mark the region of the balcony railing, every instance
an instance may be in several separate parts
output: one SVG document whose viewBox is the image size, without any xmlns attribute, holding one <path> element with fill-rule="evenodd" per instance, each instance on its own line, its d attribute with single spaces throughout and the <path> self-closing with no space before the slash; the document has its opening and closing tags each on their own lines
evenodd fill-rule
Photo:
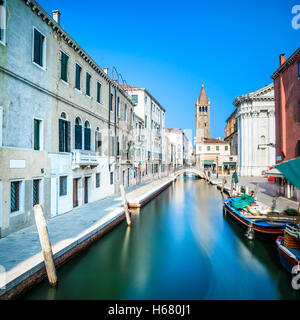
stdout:
<svg viewBox="0 0 300 320">
<path fill-rule="evenodd" d="M 72 162 L 73 166 L 97 166 L 98 164 L 97 154 L 95 152 L 83 150 L 76 150 L 72 152 Z"/>
</svg>

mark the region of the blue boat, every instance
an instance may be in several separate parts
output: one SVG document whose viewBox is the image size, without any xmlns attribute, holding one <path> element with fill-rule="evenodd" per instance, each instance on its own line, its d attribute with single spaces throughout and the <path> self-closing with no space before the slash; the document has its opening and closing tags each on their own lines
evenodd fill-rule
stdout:
<svg viewBox="0 0 300 320">
<path fill-rule="evenodd" d="M 255 234 L 261 238 L 265 239 L 269 239 L 274 241 L 278 236 L 282 235 L 286 224 L 286 222 L 284 223 L 279 221 L 275 221 L 272 223 L 266 222 L 266 218 L 260 219 L 252 219 L 248 217 L 244 217 L 251 215 L 245 210 L 236 210 L 231 204 L 239 198 L 228 198 L 228 199 L 224 201 L 223 213 L 226 215 L 227 213 L 243 227 L 243 228 L 248 229 L 248 238 L 253 239 Z"/>
</svg>

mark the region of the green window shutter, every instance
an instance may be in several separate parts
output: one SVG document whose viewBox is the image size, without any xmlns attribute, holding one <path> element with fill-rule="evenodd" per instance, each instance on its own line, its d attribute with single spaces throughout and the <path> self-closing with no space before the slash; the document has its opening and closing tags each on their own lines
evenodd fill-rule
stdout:
<svg viewBox="0 0 300 320">
<path fill-rule="evenodd" d="M 11 182 L 11 212 L 14 212 L 19 210 L 19 188 L 20 182 Z"/>
<path fill-rule="evenodd" d="M 78 90 L 80 90 L 80 76 L 81 68 L 77 63 L 76 65 L 76 74 L 75 85 Z"/>
<path fill-rule="evenodd" d="M 84 131 L 84 150 L 90 150 L 91 133 L 91 129 L 89 128 L 85 128 Z"/>
<path fill-rule="evenodd" d="M 39 34 L 39 54 L 40 60 L 39 62 L 40 66 L 43 66 L 43 44 L 44 38 L 42 34 Z"/>
<path fill-rule="evenodd" d="M 34 150 L 40 150 L 40 121 L 35 119 L 34 120 Z"/>
<path fill-rule="evenodd" d="M 33 180 L 33 206 L 37 204 L 39 204 L 39 188 L 40 180 Z"/>
<path fill-rule="evenodd" d="M 82 149 L 82 126 L 80 125 L 75 125 L 75 149 Z"/>
<path fill-rule="evenodd" d="M 65 129 L 66 130 L 65 137 L 65 142 L 66 150 L 64 151 L 69 152 L 70 152 L 71 138 L 71 125 L 70 121 L 65 121 L 66 124 Z"/>
<path fill-rule="evenodd" d="M 66 83 L 68 79 L 67 78 L 67 69 L 68 57 L 65 53 L 61 52 L 61 79 L 65 81 Z"/>
<path fill-rule="evenodd" d="M 86 73 L 86 95 L 90 96 L 90 79 L 91 77 L 89 73 Z"/>
<path fill-rule="evenodd" d="M 34 57 L 34 62 L 38 64 L 41 64 L 39 63 L 40 59 L 39 54 L 40 54 L 39 47 L 40 40 L 39 33 L 35 28 L 34 31 L 34 55 L 33 59 Z"/>
<path fill-rule="evenodd" d="M 298 151 L 297 155 L 299 158 L 300 154 L 300 140 L 298 140 Z"/>
<path fill-rule="evenodd" d="M 97 102 L 100 103 L 101 93 L 101 85 L 98 81 L 97 83 Z"/>
<path fill-rule="evenodd" d="M 59 119 L 59 152 L 63 152 L 64 150 L 63 145 L 64 147 L 63 136 L 63 121 L 65 120 Z"/>
</svg>

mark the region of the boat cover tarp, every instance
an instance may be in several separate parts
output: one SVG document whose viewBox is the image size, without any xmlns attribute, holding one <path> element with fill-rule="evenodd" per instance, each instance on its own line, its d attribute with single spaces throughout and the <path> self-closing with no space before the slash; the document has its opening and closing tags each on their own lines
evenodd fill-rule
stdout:
<svg viewBox="0 0 300 320">
<path fill-rule="evenodd" d="M 300 157 L 298 157 L 298 158 L 284 162 L 278 165 L 276 165 L 276 169 L 279 170 L 286 179 L 297 188 L 300 190 Z"/>
<path fill-rule="evenodd" d="M 251 206 L 251 203 L 254 203 L 255 201 L 253 197 L 246 194 L 242 194 L 242 195 L 236 198 L 232 202 L 231 206 L 236 210 L 246 208 L 247 206 Z"/>
</svg>

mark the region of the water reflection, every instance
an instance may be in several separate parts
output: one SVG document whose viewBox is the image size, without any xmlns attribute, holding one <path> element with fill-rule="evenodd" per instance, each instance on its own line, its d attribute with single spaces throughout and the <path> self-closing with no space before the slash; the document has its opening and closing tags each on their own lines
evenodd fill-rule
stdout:
<svg viewBox="0 0 300 320">
<path fill-rule="evenodd" d="M 140 210 L 132 210 L 132 226 L 128 228 L 125 222 L 118 226 L 96 243 L 58 270 L 59 288 L 50 288 L 46 280 L 26 295 L 25 299 L 300 299 L 300 294 L 292 289 L 289 276 L 281 267 L 276 250 L 275 245 L 257 239 L 251 242 L 244 235 L 245 231 L 229 217 L 222 214 L 223 199 L 218 190 L 204 181 L 184 178 L 178 180 L 171 186 Z"/>
</svg>

